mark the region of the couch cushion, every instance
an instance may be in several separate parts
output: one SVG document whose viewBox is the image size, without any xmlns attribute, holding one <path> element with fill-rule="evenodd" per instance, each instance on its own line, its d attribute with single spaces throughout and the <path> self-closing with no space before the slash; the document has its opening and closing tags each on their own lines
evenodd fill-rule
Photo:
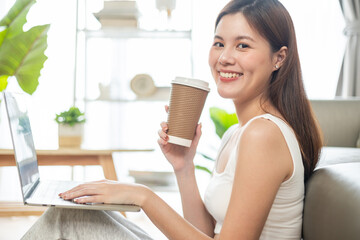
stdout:
<svg viewBox="0 0 360 240">
<path fill-rule="evenodd" d="M 360 148 L 335 147 L 323 147 L 321 151 L 321 153 L 319 161 L 316 168 L 319 168 L 324 166 L 342 163 L 360 162 Z"/>
<path fill-rule="evenodd" d="M 352 99 L 344 99 L 322 100 L 312 100 L 310 101 L 315 114 L 318 120 L 324 135 L 324 143 L 326 146 L 349 147 L 356 147 L 359 136 L 360 130 L 360 98 L 354 98 Z"/>
<path fill-rule="evenodd" d="M 338 240 L 342 239 L 351 240 L 360 239 L 360 162 L 336 164 L 318 168 L 308 182 L 306 188 L 303 230 L 304 240 Z"/>
</svg>

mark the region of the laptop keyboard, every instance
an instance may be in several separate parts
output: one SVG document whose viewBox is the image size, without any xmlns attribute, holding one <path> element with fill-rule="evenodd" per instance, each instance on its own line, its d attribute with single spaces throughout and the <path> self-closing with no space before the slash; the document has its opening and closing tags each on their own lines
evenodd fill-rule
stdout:
<svg viewBox="0 0 360 240">
<path fill-rule="evenodd" d="M 71 189 L 81 183 L 76 182 L 66 181 L 65 181 L 41 181 L 33 194 L 32 193 L 31 199 L 41 199 L 42 201 L 51 202 L 56 201 L 54 200 L 59 200 L 64 201 L 57 195 L 60 193 Z"/>
<path fill-rule="evenodd" d="M 70 201 L 61 199 L 58 195 L 59 193 L 64 192 L 82 183 L 83 182 L 63 181 L 41 181 L 34 192 L 31 197 L 25 200 L 25 204 L 39 206 L 47 206 L 60 207 L 82 209 L 100 210 L 131 211 L 140 211 L 140 207 L 132 205 L 112 204 L 105 205 L 100 203 L 88 204 L 80 204 Z"/>
</svg>

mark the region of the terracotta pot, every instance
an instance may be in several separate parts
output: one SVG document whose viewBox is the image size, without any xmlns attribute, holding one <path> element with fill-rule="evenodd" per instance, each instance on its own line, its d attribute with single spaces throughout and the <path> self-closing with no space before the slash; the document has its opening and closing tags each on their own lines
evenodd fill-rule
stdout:
<svg viewBox="0 0 360 240">
<path fill-rule="evenodd" d="M 65 124 L 60 124 L 58 125 L 59 143 L 59 147 L 67 147 L 80 148 L 80 147 L 82 143 L 84 128 L 84 124 L 76 124 L 72 126 Z"/>
</svg>

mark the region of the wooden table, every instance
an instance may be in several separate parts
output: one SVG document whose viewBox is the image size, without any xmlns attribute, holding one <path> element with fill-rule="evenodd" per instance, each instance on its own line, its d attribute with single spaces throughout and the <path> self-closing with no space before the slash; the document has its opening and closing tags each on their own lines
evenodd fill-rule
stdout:
<svg viewBox="0 0 360 240">
<path fill-rule="evenodd" d="M 55 150 L 37 150 L 38 165 L 52 166 L 56 165 L 61 166 L 61 165 L 70 166 L 80 165 L 84 166 L 93 165 L 100 165 L 102 166 L 105 178 L 111 180 L 117 180 L 117 177 L 112 156 L 113 152 L 134 152 L 153 151 L 153 149 L 119 149 L 97 150 L 70 148 L 60 148 Z M 46 208 L 22 206 L 22 204 L 11 202 L 2 202 L 0 205 L 0 216 L 8 216 L 31 215 L 41 215 Z M 14 151 L 10 149 L 0 149 L 0 167 L 7 166 L 16 166 L 14 155 Z"/>
</svg>

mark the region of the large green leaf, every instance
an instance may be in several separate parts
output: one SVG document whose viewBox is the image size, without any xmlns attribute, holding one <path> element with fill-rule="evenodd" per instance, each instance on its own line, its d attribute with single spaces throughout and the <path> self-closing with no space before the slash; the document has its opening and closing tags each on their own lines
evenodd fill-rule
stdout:
<svg viewBox="0 0 360 240">
<path fill-rule="evenodd" d="M 235 113 L 230 114 L 225 111 L 225 110 L 215 107 L 211 107 L 210 110 L 210 117 L 214 123 L 215 125 L 217 135 L 221 138 L 228 128 L 237 123 L 239 122 Z"/>
<path fill-rule="evenodd" d="M 3 39 L 4 41 L 6 34 L 7 36 L 7 28 L 3 27 L 0 26 L 0 46 L 2 45 Z"/>
<path fill-rule="evenodd" d="M 7 83 L 8 76 L 4 75 L 2 76 L 0 76 L 0 92 L 4 90 L 5 89 L 6 89 L 8 82 Z"/>
<path fill-rule="evenodd" d="M 6 36 L 10 38 L 12 37 L 23 32 L 23 27 L 26 22 L 26 16 L 30 8 L 36 1 L 37 0 L 17 0 L 8 13 L 0 22 L 0 26 L 5 26 L 9 28 L 8 36 Z"/>
<path fill-rule="evenodd" d="M 6 30 L 0 29 L 0 72 L 1 86 L 6 88 L 8 76 L 15 76 L 21 88 L 27 93 L 32 94 L 36 89 L 39 83 L 38 80 L 42 68 L 47 58 L 44 54 L 47 47 L 47 32 L 50 25 L 35 26 L 26 32 L 23 31 L 23 27 L 26 22 L 26 16 L 30 8 L 37 1 L 33 0 L 17 0 L 6 16 L 0 21 L 0 26 Z"/>
<path fill-rule="evenodd" d="M 32 94 L 36 89 L 38 85 L 38 79 L 40 75 L 40 71 L 42 68 L 44 63 L 47 58 L 44 54 L 44 52 L 47 47 L 47 32 L 49 28 L 49 25 L 44 25 L 40 26 L 37 26 L 10 39 L 6 38 L 5 39 L 0 49 L 0 76 L 2 75 L 15 76 L 21 88 L 27 93 Z"/>
</svg>

